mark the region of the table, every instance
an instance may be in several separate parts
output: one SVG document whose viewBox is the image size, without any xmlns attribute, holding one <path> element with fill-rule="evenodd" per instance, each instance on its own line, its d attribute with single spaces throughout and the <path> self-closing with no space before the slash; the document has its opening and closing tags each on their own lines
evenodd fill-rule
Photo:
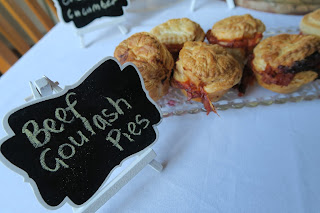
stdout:
<svg viewBox="0 0 320 213">
<path fill-rule="evenodd" d="M 296 103 L 274 104 L 270 106 L 260 106 L 253 108 L 231 109 L 219 112 L 220 118 L 212 113 L 208 116 L 204 113 L 166 117 L 158 127 L 160 138 L 153 148 L 158 155 L 157 160 L 163 163 L 165 167 L 161 173 L 154 172 L 151 168 L 145 168 L 97 212 L 241 212 L 245 213 L 256 212 L 320 212 L 320 138 L 318 123 L 320 119 L 320 99 Z M 84 49 L 80 47 L 80 42 L 69 26 L 58 24 L 47 34 L 4 75 L 0 79 L 0 120 L 10 110 L 23 104 L 24 98 L 30 95 L 28 80 L 34 81 L 45 75 L 54 80 L 59 81 L 61 86 L 73 84 L 98 61 L 107 56 L 112 56 L 115 46 L 135 32 L 146 31 L 170 18 L 187 17 L 201 24 L 202 28 L 206 31 L 218 20 L 232 15 L 249 13 L 263 21 L 267 28 L 275 27 L 298 26 L 301 16 L 271 14 L 237 7 L 233 10 L 227 9 L 226 2 L 203 0 L 198 2 L 194 13 L 189 11 L 190 1 L 170 2 L 170 6 L 158 9 L 150 8 L 147 4 L 144 9 L 134 8 L 134 0 L 127 16 L 128 20 L 126 24 L 130 29 L 129 35 L 122 35 L 115 27 L 94 32 L 85 37 L 88 47 Z M 23 182 L 23 178 L 0 163 L 0 212 L 50 212 L 41 206 L 34 195 L 31 186 Z M 70 206 L 65 205 L 55 212 L 71 212 Z M 1 125 L 0 138 L 7 136 Z"/>
</svg>

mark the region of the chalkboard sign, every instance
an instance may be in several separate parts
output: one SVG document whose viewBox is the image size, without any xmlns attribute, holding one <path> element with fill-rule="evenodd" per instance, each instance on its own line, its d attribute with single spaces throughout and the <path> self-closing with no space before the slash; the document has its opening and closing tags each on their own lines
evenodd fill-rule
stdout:
<svg viewBox="0 0 320 213">
<path fill-rule="evenodd" d="M 120 165 L 123 160 L 141 151 L 155 142 L 157 138 L 157 131 L 155 126 L 161 121 L 161 113 L 148 94 L 145 89 L 141 75 L 133 64 L 128 64 L 122 68 L 115 58 L 109 57 L 101 62 L 83 76 L 75 86 L 68 87 L 61 92 L 50 97 L 34 101 L 8 113 L 4 120 L 4 126 L 9 136 L 1 141 L 1 152 L 0 159 L 10 168 L 24 176 L 32 185 L 36 195 L 42 204 L 46 207 L 52 209 L 58 208 L 66 202 L 77 207 L 90 199 L 105 181 L 116 166 Z"/>
<path fill-rule="evenodd" d="M 123 7 L 128 5 L 128 0 L 55 0 L 57 9 L 62 19 L 67 23 L 73 21 L 77 28 L 82 28 L 90 23 L 94 20 L 105 16 L 112 17 L 116 17 L 124 15 Z"/>
</svg>

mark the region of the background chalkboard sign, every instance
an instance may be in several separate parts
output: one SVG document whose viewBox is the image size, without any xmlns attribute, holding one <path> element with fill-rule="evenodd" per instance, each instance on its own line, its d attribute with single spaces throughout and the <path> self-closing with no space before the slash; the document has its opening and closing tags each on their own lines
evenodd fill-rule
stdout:
<svg viewBox="0 0 320 213">
<path fill-rule="evenodd" d="M 106 16 L 111 17 L 116 17 L 124 15 L 123 7 L 128 5 L 128 0 L 55 0 L 58 11 L 61 11 L 61 15 L 63 19 L 66 23 L 73 21 L 76 27 L 79 28 L 86 26 L 94 20 L 98 18 Z"/>
<path fill-rule="evenodd" d="M 7 114 L 4 121 L 4 126 L 9 136 L 1 141 L 1 152 L 0 159 L 9 167 L 22 175 L 31 183 L 38 198 L 45 207 L 55 209 L 67 202 L 74 206 L 84 204 L 99 188 L 106 180 L 112 170 L 126 158 L 150 146 L 157 138 L 157 131 L 155 127 L 161 120 L 161 115 L 158 109 L 146 92 L 140 74 L 132 64 L 125 66 L 122 71 L 117 60 L 110 57 L 97 65 L 84 76 L 76 85 L 67 88 L 62 92 L 51 97 L 25 105 Z"/>
</svg>

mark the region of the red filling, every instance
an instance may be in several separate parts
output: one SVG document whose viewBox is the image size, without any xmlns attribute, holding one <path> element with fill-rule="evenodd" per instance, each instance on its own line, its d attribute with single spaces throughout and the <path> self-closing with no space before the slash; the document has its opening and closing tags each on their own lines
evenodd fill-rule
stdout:
<svg viewBox="0 0 320 213">
<path fill-rule="evenodd" d="M 274 69 L 269 65 L 267 65 L 266 70 L 262 73 L 259 74 L 262 75 L 262 81 L 266 83 L 267 84 L 274 84 L 282 86 L 288 86 L 293 79 L 296 73 L 302 72 L 305 71 L 313 71 L 317 73 L 319 79 L 320 69 L 320 52 L 316 52 L 304 59 L 299 61 L 295 61 L 292 65 L 293 66 L 284 66 L 280 65 L 275 69 Z"/>
<path fill-rule="evenodd" d="M 207 115 L 212 111 L 217 114 L 217 113 L 212 103 L 209 98 L 207 92 L 203 89 L 204 85 L 199 85 L 199 87 L 198 87 L 189 80 L 183 83 L 172 79 L 171 82 L 172 86 L 180 89 L 184 89 L 187 93 L 188 100 L 190 100 L 194 98 L 201 98 L 201 102 L 202 102 L 207 112 Z"/>
<path fill-rule="evenodd" d="M 262 38 L 262 33 L 255 33 L 253 37 L 251 38 L 246 38 L 230 40 L 222 40 L 224 39 L 219 40 L 219 39 L 212 35 L 211 30 L 209 30 L 206 34 L 207 40 L 208 38 L 209 43 L 214 44 L 218 44 L 225 47 L 234 48 L 244 48 L 246 49 L 248 53 L 252 52 L 253 48 L 257 45 Z M 223 44 L 219 43 L 221 42 L 225 42 Z"/>
<path fill-rule="evenodd" d="M 170 52 L 178 52 L 182 49 L 183 45 L 184 44 L 165 44 L 165 45 L 169 51 Z"/>
<path fill-rule="evenodd" d="M 271 69 L 273 68 L 269 65 L 268 64 L 264 72 L 260 74 L 262 75 L 262 81 L 266 83 L 267 84 L 274 84 L 282 86 L 288 86 L 293 79 L 295 75 L 296 74 L 290 73 L 277 72 L 277 70 Z"/>
<path fill-rule="evenodd" d="M 253 59 L 253 55 L 251 53 L 248 58 L 248 61 L 244 68 L 242 77 L 240 83 L 233 87 L 236 88 L 238 91 L 238 96 L 242 97 L 245 93 L 247 88 L 249 85 L 253 85 L 255 80 L 255 76 L 254 75 L 251 67 L 251 63 Z"/>
</svg>

